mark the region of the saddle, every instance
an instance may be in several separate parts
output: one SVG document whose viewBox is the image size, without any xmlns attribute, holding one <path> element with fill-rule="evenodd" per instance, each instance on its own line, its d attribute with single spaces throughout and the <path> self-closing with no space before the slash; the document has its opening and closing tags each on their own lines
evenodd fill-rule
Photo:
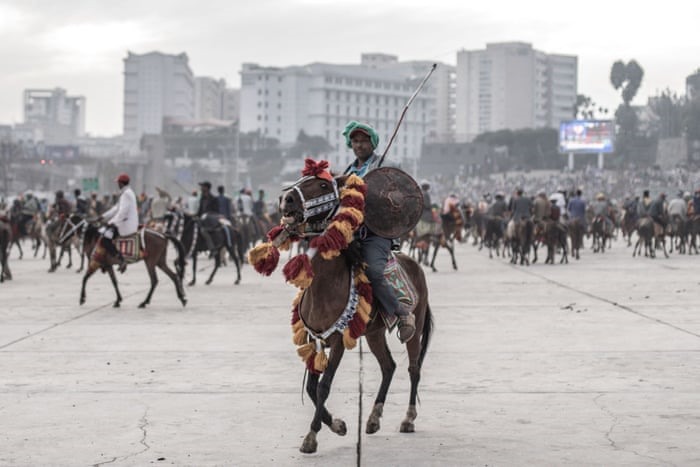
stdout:
<svg viewBox="0 0 700 467">
<path fill-rule="evenodd" d="M 392 252 L 385 268 L 384 272 L 384 276 L 387 282 L 392 289 L 399 302 L 406 305 L 407 311 L 413 313 L 417 305 L 418 299 L 418 295 L 415 287 L 393 252 Z M 388 331 L 391 332 L 398 322 L 398 316 L 394 315 L 390 316 L 382 309 L 378 308 L 382 318 Z"/>
<path fill-rule="evenodd" d="M 143 237 L 146 229 L 141 228 L 136 233 L 123 237 L 118 237 L 114 243 L 117 249 L 122 255 L 127 264 L 131 264 L 138 261 L 146 256 L 146 252 L 144 248 L 144 241 Z"/>
</svg>

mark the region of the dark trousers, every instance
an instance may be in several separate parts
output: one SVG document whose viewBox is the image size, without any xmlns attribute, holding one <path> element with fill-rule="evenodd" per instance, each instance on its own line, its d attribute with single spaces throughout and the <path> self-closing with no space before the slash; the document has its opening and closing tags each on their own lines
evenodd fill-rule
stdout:
<svg viewBox="0 0 700 467">
<path fill-rule="evenodd" d="M 387 282 L 384 276 L 384 271 L 387 263 L 391 248 L 391 239 L 384 238 L 370 233 L 368 233 L 366 238 L 361 240 L 363 260 L 367 263 L 366 274 L 372 287 L 373 295 L 388 315 L 395 315 L 399 310 L 399 303 L 395 295 L 393 290 Z"/>
<path fill-rule="evenodd" d="M 102 238 L 102 244 L 103 246 L 109 254 L 119 259 L 119 260 L 123 260 L 123 256 L 117 249 L 114 243 L 115 240 L 119 237 L 119 233 L 117 227 L 113 225 L 108 225 L 107 229 L 112 231 L 112 240 L 103 235 Z"/>
</svg>

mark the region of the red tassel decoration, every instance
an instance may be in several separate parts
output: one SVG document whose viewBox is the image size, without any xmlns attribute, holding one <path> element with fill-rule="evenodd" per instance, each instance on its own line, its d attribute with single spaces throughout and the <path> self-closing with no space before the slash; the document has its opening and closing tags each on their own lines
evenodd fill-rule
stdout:
<svg viewBox="0 0 700 467">
<path fill-rule="evenodd" d="M 248 261 L 258 273 L 268 276 L 275 270 L 278 264 L 280 256 L 279 251 L 275 246 L 270 243 L 263 243 L 251 249 L 248 254 Z"/>
<path fill-rule="evenodd" d="M 310 285 L 313 278 L 313 270 L 309 258 L 306 254 L 300 254 L 291 259 L 283 268 L 283 273 L 286 281 L 300 288 L 305 288 Z"/>
</svg>

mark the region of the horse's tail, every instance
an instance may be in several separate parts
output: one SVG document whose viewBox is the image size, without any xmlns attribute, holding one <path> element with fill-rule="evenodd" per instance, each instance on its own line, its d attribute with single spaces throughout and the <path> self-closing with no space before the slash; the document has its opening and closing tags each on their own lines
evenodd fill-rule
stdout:
<svg viewBox="0 0 700 467">
<path fill-rule="evenodd" d="M 421 348 L 418 360 L 418 368 L 421 368 L 424 359 L 427 353 L 428 348 L 431 338 L 434 325 L 431 309 L 429 304 L 426 304 L 426 309 L 424 321 L 421 338 Z"/>
<path fill-rule="evenodd" d="M 185 267 L 185 257 L 186 253 L 182 244 L 176 237 L 171 234 L 165 234 L 165 236 L 175 247 L 177 251 L 177 257 L 175 260 L 175 264 L 176 272 L 180 280 L 182 281 L 184 277 Z"/>
</svg>

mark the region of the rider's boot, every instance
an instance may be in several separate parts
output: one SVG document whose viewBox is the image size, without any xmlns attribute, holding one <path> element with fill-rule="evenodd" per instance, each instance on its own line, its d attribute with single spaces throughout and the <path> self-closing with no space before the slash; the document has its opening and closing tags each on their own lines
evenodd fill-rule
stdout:
<svg viewBox="0 0 700 467">
<path fill-rule="evenodd" d="M 416 330 L 415 321 L 415 316 L 403 307 L 403 304 L 401 304 L 397 313 L 399 320 L 397 325 L 398 329 L 398 336 L 402 344 L 412 339 L 414 335 Z"/>
<path fill-rule="evenodd" d="M 125 260 L 121 252 L 117 249 L 112 240 L 111 240 L 103 236 L 103 245 L 109 254 L 117 258 L 118 262 L 118 269 L 120 273 L 124 273 L 126 269 L 127 265 Z"/>
</svg>

